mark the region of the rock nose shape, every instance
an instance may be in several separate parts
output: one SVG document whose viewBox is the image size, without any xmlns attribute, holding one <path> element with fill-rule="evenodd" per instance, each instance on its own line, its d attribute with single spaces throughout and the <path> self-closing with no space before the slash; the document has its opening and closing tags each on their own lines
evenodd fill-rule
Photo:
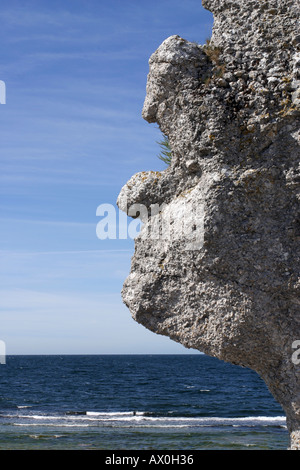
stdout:
<svg viewBox="0 0 300 470">
<path fill-rule="evenodd" d="M 150 123 L 158 122 L 162 128 L 164 117 L 168 120 L 169 113 L 168 106 L 171 108 L 178 97 L 176 91 L 175 83 L 181 83 L 185 82 L 184 88 L 198 87 L 199 81 L 203 80 L 207 74 L 208 64 L 208 58 L 200 45 L 185 40 L 177 35 L 173 35 L 165 40 L 150 58 L 149 63 L 149 71 L 146 90 L 147 91 L 142 112 L 142 117 Z"/>
<path fill-rule="evenodd" d="M 185 40 L 175 35 L 167 38 L 150 58 L 146 94 L 142 115 L 150 123 L 156 122 L 169 140 L 172 151 L 171 165 L 162 172 L 149 171 L 136 174 L 123 187 L 117 201 L 119 208 L 135 218 L 139 204 L 145 210 L 140 214 L 144 222 L 141 234 L 136 238 L 130 273 L 124 283 L 122 297 L 134 319 L 155 333 L 165 335 L 189 348 L 195 349 L 228 362 L 250 368 L 260 375 L 286 414 L 291 449 L 300 450 L 300 366 L 297 360 L 300 340 L 300 249 L 300 64 L 299 3 L 289 0 L 245 0 L 203 0 L 203 5 L 215 14 L 211 41 L 202 46 Z"/>
</svg>

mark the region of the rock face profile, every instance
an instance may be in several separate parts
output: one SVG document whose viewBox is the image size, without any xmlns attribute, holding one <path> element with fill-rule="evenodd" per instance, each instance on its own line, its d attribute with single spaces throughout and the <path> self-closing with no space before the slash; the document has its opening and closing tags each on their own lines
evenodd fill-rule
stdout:
<svg viewBox="0 0 300 470">
<path fill-rule="evenodd" d="M 300 449 L 300 366 L 296 348 L 300 349 L 300 274 L 299 270 L 300 226 L 300 57 L 299 2 L 294 0 L 203 0 L 202 4 L 214 14 L 213 35 L 205 45 L 192 43 L 176 35 L 167 38 L 150 58 L 146 97 L 141 116 L 150 123 L 156 123 L 168 138 L 172 154 L 171 164 L 162 172 L 144 172 L 134 175 L 122 189 L 117 201 L 119 208 L 132 217 L 139 216 L 145 224 L 135 241 L 135 250 L 129 275 L 124 284 L 122 296 L 134 319 L 155 333 L 167 336 L 185 346 L 234 364 L 250 368 L 259 374 L 286 413 L 291 449 Z"/>
</svg>

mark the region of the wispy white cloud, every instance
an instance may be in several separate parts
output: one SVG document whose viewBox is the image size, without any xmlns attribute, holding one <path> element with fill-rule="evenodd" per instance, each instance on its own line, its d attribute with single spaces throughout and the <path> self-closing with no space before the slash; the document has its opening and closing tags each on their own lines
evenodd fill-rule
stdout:
<svg viewBox="0 0 300 470">
<path fill-rule="evenodd" d="M 8 222 L 14 224 L 14 228 L 17 226 L 22 227 L 24 230 L 25 225 L 33 224 L 37 226 L 50 227 L 56 228 L 59 227 L 64 227 L 70 229 L 88 228 L 88 229 L 94 226 L 94 224 L 86 222 L 58 220 L 53 220 L 22 218 L 14 219 L 16 218 L 9 218 L 1 217 L 0 222 L 3 228 Z M 0 251 L 1 252 L 3 255 L 4 251 Z"/>
<path fill-rule="evenodd" d="M 35 251 L 28 252 L 20 251 L 5 251 L 0 252 L 1 267 L 0 268 L 0 277 L 2 287 L 32 287 L 36 286 L 49 290 L 72 289 L 76 288 L 81 292 L 87 291 L 92 292 L 96 287 L 96 291 L 104 293 L 113 290 L 117 287 L 120 291 L 124 280 L 128 275 L 130 268 L 130 261 L 132 253 L 132 249 L 121 249 L 117 248 L 93 250 Z"/>
<path fill-rule="evenodd" d="M 44 25 L 67 27 L 67 25 L 76 25 L 81 26 L 84 24 L 93 25 L 99 25 L 99 18 L 87 13 L 83 15 L 81 10 L 81 14 L 72 12 L 72 11 L 62 8 L 61 9 L 45 8 L 45 5 L 40 4 L 40 8 L 28 8 L 26 5 L 22 6 L 19 3 L 19 7 L 15 5 L 11 8 L 7 7 L 5 10 L 3 7 L 0 13 L 0 18 L 3 23 L 7 25 L 17 26 L 21 26 L 24 28 L 31 28 L 34 26 L 46 26 Z"/>
<path fill-rule="evenodd" d="M 132 322 L 129 313 L 122 303 L 120 293 L 123 282 L 129 271 L 133 242 L 116 240 L 99 241 L 96 236 L 96 207 L 103 202 L 114 204 L 120 189 L 135 172 L 163 168 L 156 156 L 159 131 L 142 120 L 141 112 L 145 96 L 149 57 L 166 37 L 174 33 L 199 41 L 207 36 L 206 27 L 209 21 L 200 19 L 203 11 L 200 0 L 153 0 L 150 7 L 146 2 L 117 0 L 110 2 L 91 0 L 87 2 L 76 1 L 2 0 L 0 14 L 2 42 L 1 78 L 7 84 L 7 104 L 1 108 L 1 191 L 0 280 L 1 332 L 6 335 L 8 350 L 19 353 L 42 352 L 146 352 L 149 337 L 149 352 L 161 350 L 156 335 L 143 336 L 141 327 Z"/>
<path fill-rule="evenodd" d="M 133 251 L 130 249 L 120 249 L 116 249 L 86 250 L 82 250 L 48 251 L 33 251 L 29 252 L 9 251 L 0 251 L 0 256 L 7 256 L 5 255 L 20 257 L 32 257 L 47 256 L 60 255 L 58 256 L 65 255 L 100 255 L 98 256 L 109 255 L 119 253 L 130 253 Z"/>
<path fill-rule="evenodd" d="M 119 306 L 119 300 L 116 293 L 110 294 L 99 294 L 79 295 L 73 292 L 67 293 L 49 292 L 17 288 L 9 290 L 0 290 L 1 306 L 2 310 L 16 311 L 18 314 L 27 311 L 34 313 L 52 313 L 57 318 L 57 309 L 60 310 L 59 314 L 65 313 L 66 318 L 70 314 L 74 315 L 74 319 L 87 311 L 92 312 L 99 312 L 103 309 L 113 310 L 118 303 Z"/>
<path fill-rule="evenodd" d="M 42 347 L 41 353 L 46 352 L 48 347 L 52 352 L 64 352 L 65 341 L 71 338 L 71 346 L 74 353 L 78 349 L 76 344 L 79 337 L 84 344 L 83 353 L 89 352 L 91 344 L 95 351 L 104 352 L 109 347 L 110 343 L 114 343 L 114 338 L 112 334 L 114 323 L 119 316 L 119 322 L 127 324 L 128 319 L 119 314 L 125 310 L 118 294 L 99 294 L 79 295 L 74 292 L 47 292 L 40 290 L 18 289 L 2 290 L 0 291 L 1 305 L 1 337 L 6 343 L 8 354 L 18 353 L 25 354 L 36 347 L 35 342 L 39 344 L 41 338 L 48 341 Z M 118 344 L 111 344 L 112 349 Z M 116 337 L 121 336 L 117 333 Z"/>
<path fill-rule="evenodd" d="M 35 354 L 38 350 L 38 354 L 94 354 L 117 353 L 151 353 L 156 352 L 179 353 L 192 352 L 164 337 L 156 335 L 134 322 L 128 310 L 123 304 L 119 293 L 105 294 L 93 294 L 79 295 L 73 292 L 66 292 L 62 293 L 20 289 L 5 290 L 0 289 L 1 305 L 1 339 L 6 342 L 6 354 Z"/>
</svg>

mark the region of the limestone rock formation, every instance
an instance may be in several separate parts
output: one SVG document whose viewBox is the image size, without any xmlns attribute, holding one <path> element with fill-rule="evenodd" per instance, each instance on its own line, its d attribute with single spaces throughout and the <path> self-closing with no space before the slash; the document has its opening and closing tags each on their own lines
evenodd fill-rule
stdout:
<svg viewBox="0 0 300 470">
<path fill-rule="evenodd" d="M 137 207 L 144 222 L 142 231 L 136 239 L 131 271 L 124 284 L 122 296 L 134 319 L 155 333 L 166 335 L 189 348 L 193 348 L 226 361 L 253 369 L 260 375 L 285 411 L 292 449 L 300 449 L 300 365 L 293 358 L 295 342 L 300 340 L 300 275 L 299 271 L 300 225 L 300 130 L 300 59 L 299 2 L 294 0 L 203 0 L 203 6 L 214 13 L 213 35 L 209 43 L 200 46 L 175 35 L 167 38 L 150 58 L 146 97 L 142 114 L 149 123 L 157 123 L 169 140 L 172 151 L 172 164 L 163 172 L 144 172 L 133 176 L 120 192 L 117 206 L 133 217 L 138 216 Z"/>
</svg>

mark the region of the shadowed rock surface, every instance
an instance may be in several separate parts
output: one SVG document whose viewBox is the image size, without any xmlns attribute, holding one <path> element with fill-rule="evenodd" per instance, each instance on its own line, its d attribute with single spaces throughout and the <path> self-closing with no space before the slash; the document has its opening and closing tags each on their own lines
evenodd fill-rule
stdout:
<svg viewBox="0 0 300 470">
<path fill-rule="evenodd" d="M 277 401 L 281 404 L 286 414 L 292 449 L 300 449 L 300 366 L 295 359 L 295 341 L 300 340 L 300 286 L 299 263 L 300 228 L 300 154 L 299 150 L 300 90 L 300 58 L 299 3 L 294 0 L 203 0 L 203 6 L 214 13 L 213 35 L 209 43 L 201 46 L 175 35 L 167 38 L 150 58 L 146 97 L 142 115 L 150 123 L 157 123 L 169 140 L 172 151 L 172 164 L 163 172 L 143 172 L 133 176 L 122 189 L 118 199 L 118 207 L 135 218 L 138 207 L 144 226 L 136 241 L 130 274 L 123 285 L 122 296 L 134 319 L 155 333 L 165 335 L 189 348 L 193 348 L 226 361 L 253 369 L 260 375 Z"/>
</svg>

